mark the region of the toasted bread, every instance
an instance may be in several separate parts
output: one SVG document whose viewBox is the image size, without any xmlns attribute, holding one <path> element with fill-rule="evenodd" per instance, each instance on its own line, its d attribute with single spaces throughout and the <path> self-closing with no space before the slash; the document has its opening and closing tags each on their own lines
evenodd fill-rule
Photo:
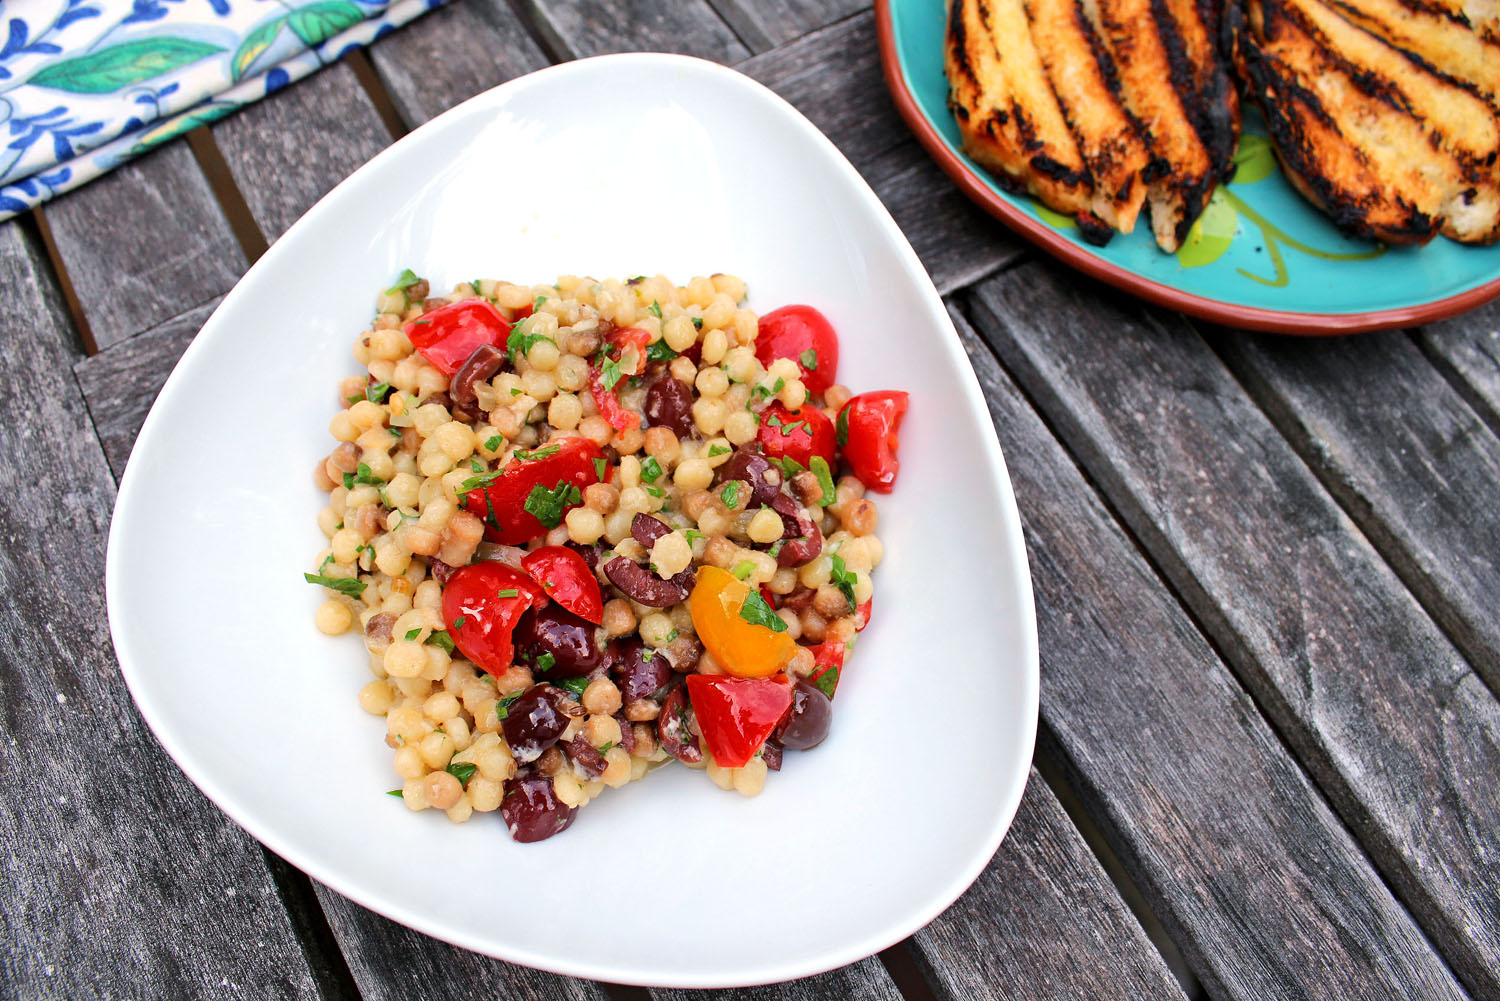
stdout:
<svg viewBox="0 0 1500 1001">
<path fill-rule="evenodd" d="M 1108 226 L 1123 233 L 1131 233 L 1146 196 L 1146 187 L 1140 176 L 1150 158 L 1137 124 L 1121 104 L 1118 82 L 1103 52 L 1101 43 L 1074 0 L 1025 0 L 1031 37 L 1046 70 L 1047 76 L 1092 176 L 1093 192 L 1090 203 L 1093 213 Z"/>
<path fill-rule="evenodd" d="M 1411 0 L 1334 0 L 1333 5 L 1344 17 L 1420 61 L 1428 68 L 1465 84 L 1500 109 L 1500 38 L 1496 37 L 1494 6 L 1487 21 L 1476 11 L 1478 26 L 1466 16 L 1458 17 Z M 1480 6 L 1473 0 L 1463 6 Z"/>
<path fill-rule="evenodd" d="M 1223 3 L 1219 0 L 1164 0 L 1165 13 L 1158 12 L 1158 19 L 1170 18 L 1178 31 L 1164 36 L 1172 66 L 1174 85 L 1184 97 L 1186 111 L 1211 159 L 1214 176 L 1227 180 L 1232 173 L 1232 162 L 1240 131 L 1239 100 L 1229 61 L 1220 47 Z"/>
<path fill-rule="evenodd" d="M 1365 173 L 1377 179 L 1385 197 L 1394 201 L 1391 218 L 1401 219 L 1407 207 L 1417 214 L 1392 227 L 1370 220 L 1369 231 L 1389 242 L 1424 242 L 1436 228 L 1462 242 L 1491 242 L 1500 236 L 1500 189 L 1495 172 L 1497 126 L 1485 103 L 1456 84 L 1440 79 L 1389 46 L 1336 17 L 1316 0 L 1247 0 L 1248 30 L 1242 33 L 1241 44 L 1264 55 L 1257 84 L 1264 85 L 1274 74 L 1278 100 L 1293 96 L 1300 109 L 1318 121 L 1319 129 L 1305 129 L 1294 144 L 1301 160 L 1282 157 L 1289 173 L 1305 193 L 1311 190 L 1345 228 L 1353 213 L 1339 209 L 1339 192 L 1358 190 L 1366 199 L 1371 195 Z M 1364 169 L 1351 168 L 1351 153 Z M 1287 135 L 1276 135 L 1278 152 Z"/>
<path fill-rule="evenodd" d="M 1075 216 L 1089 212 L 1092 196 L 1091 177 L 1046 76 L 1040 57 L 1032 44 L 1022 0 L 953 0 L 949 13 L 945 59 L 950 88 L 950 103 L 958 122 L 965 152 L 1012 186 L 1034 194 L 1055 211 Z"/>
<path fill-rule="evenodd" d="M 1171 16 L 1159 18 L 1151 0 L 1083 0 L 1083 8 L 1102 40 L 1119 75 L 1125 104 L 1140 124 L 1153 159 L 1145 173 L 1153 233 L 1160 248 L 1175 252 L 1209 199 L 1216 179 L 1213 162 L 1189 117 L 1183 99 L 1174 84 L 1167 37 L 1178 51 L 1185 51 Z"/>
</svg>

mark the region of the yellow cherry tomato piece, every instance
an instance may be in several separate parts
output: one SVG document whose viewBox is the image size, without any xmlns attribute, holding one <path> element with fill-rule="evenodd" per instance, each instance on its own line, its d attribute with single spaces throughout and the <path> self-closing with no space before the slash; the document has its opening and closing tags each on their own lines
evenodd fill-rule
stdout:
<svg viewBox="0 0 1500 1001">
<path fill-rule="evenodd" d="M 749 586 L 721 568 L 703 565 L 698 571 L 694 588 L 689 598 L 689 609 L 698 637 L 708 651 L 729 675 L 745 678 L 766 677 L 776 673 L 788 662 L 795 652 L 795 643 L 789 635 L 741 618 L 740 612 L 751 591 Z"/>
</svg>

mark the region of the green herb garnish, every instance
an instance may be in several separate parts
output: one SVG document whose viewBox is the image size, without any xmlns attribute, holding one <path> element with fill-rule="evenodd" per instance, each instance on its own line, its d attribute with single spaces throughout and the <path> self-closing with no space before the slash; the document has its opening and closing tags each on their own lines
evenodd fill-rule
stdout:
<svg viewBox="0 0 1500 1001">
<path fill-rule="evenodd" d="M 810 461 L 811 470 L 817 478 L 822 495 L 818 503 L 820 507 L 828 507 L 835 501 L 835 491 L 830 468 L 826 460 L 822 456 L 814 455 Z"/>
<path fill-rule="evenodd" d="M 357 484 L 384 486 L 386 481 L 374 476 L 369 466 L 362 462 L 357 465 L 357 472 L 343 474 L 343 484 L 346 489 L 351 489 Z"/>
<path fill-rule="evenodd" d="M 477 770 L 477 765 L 465 762 L 449 763 L 445 770 L 459 780 L 462 786 L 466 788 L 471 778 Z"/>
<path fill-rule="evenodd" d="M 501 589 L 497 591 L 497 598 L 502 599 L 519 597 L 520 591 L 515 588 L 510 588 L 506 589 Z"/>
<path fill-rule="evenodd" d="M 556 341 L 549 336 L 526 332 L 525 325 L 529 317 L 518 322 L 512 327 L 506 343 L 510 363 L 514 366 L 518 356 L 528 354 L 534 345 L 540 341 L 546 341 L 555 345 Z M 513 391 L 513 395 L 519 395 L 519 391 Z"/>
<path fill-rule="evenodd" d="M 410 641 L 415 641 L 421 632 L 421 628 L 419 627 L 407 631 L 404 636 L 405 640 Z"/>
<path fill-rule="evenodd" d="M 782 632 L 788 628 L 786 623 L 766 602 L 757 589 L 751 589 L 741 607 L 739 613 L 740 618 L 753 624 L 769 628 L 776 632 Z"/>
<path fill-rule="evenodd" d="M 402 271 L 394 285 L 386 290 L 387 295 L 395 294 L 397 291 L 403 292 L 407 289 L 415 285 L 421 280 L 413 271 L 408 268 Z"/>
<path fill-rule="evenodd" d="M 683 536 L 691 547 L 697 540 L 705 538 L 704 532 L 694 529 L 686 529 Z"/>
<path fill-rule="evenodd" d="M 663 471 L 656 457 L 652 456 L 648 456 L 646 460 L 641 464 L 640 477 L 645 483 L 653 483 L 661 476 Z"/>
<path fill-rule="evenodd" d="M 649 345 L 646 356 L 648 361 L 669 361 L 677 357 L 678 353 L 669 346 L 663 338 Z"/>
<path fill-rule="evenodd" d="M 742 581 L 746 579 L 754 572 L 755 565 L 752 561 L 746 560 L 740 562 L 734 566 L 732 572 L 735 577 Z"/>
<path fill-rule="evenodd" d="M 662 318 L 662 311 L 658 300 L 654 300 L 648 308 L 648 312 L 649 312 L 658 319 Z"/>
<path fill-rule="evenodd" d="M 799 359 L 804 368 L 811 371 L 816 371 L 818 368 L 818 357 L 817 352 L 810 348 L 805 350 L 799 355 Z"/>
<path fill-rule="evenodd" d="M 603 458 L 595 458 L 593 461 L 598 480 L 602 482 L 606 479 L 607 465 L 607 461 Z"/>
<path fill-rule="evenodd" d="M 544 448 L 530 451 L 517 449 L 514 453 L 514 456 L 521 461 L 533 461 L 549 457 L 558 453 L 561 447 L 560 445 L 551 445 Z"/>
<path fill-rule="evenodd" d="M 457 630 L 462 628 L 467 620 L 465 615 L 459 615 L 453 620 L 452 625 L 453 629 Z"/>
<path fill-rule="evenodd" d="M 501 435 L 497 434 L 486 440 L 484 446 L 487 451 L 498 452 L 503 445 L 506 439 Z"/>
<path fill-rule="evenodd" d="M 540 673 L 545 673 L 550 671 L 555 664 L 556 660 L 555 655 L 549 652 L 545 652 L 536 659 L 535 665 Z"/>
<path fill-rule="evenodd" d="M 509 707 L 523 694 L 522 690 L 502 697 L 497 700 L 496 713 L 498 720 L 504 720 L 508 715 Z"/>
<path fill-rule="evenodd" d="M 708 454 L 710 458 L 729 453 L 733 450 L 723 445 L 715 445 L 710 447 Z"/>
<path fill-rule="evenodd" d="M 308 573 L 304 573 L 304 578 L 308 582 L 329 588 L 350 597 L 360 597 L 367 584 L 355 578 L 336 578 Z"/>
<path fill-rule="evenodd" d="M 854 589 L 857 579 L 853 572 L 848 571 L 844 560 L 835 553 L 831 558 L 831 569 L 830 582 L 843 593 L 848 600 L 852 610 L 856 605 Z"/>
<path fill-rule="evenodd" d="M 386 795 L 404 799 L 404 794 L 403 790 L 398 788 L 399 789 L 389 790 Z"/>
<path fill-rule="evenodd" d="M 692 317 L 691 320 L 696 330 L 701 330 L 703 325 L 703 319 L 700 317 Z"/>
<path fill-rule="evenodd" d="M 847 406 L 840 411 L 836 419 L 836 437 L 837 443 L 841 446 L 847 445 L 849 440 L 849 411 Z"/>
<path fill-rule="evenodd" d="M 602 387 L 605 391 L 611 391 L 623 376 L 618 361 L 605 357 L 600 366 L 600 379 Z"/>
<path fill-rule="evenodd" d="M 435 631 L 428 636 L 425 643 L 436 646 L 451 654 L 455 648 L 453 640 L 450 634 L 445 631 Z"/>
<path fill-rule="evenodd" d="M 584 690 L 588 687 L 589 679 L 585 677 L 575 677 L 562 680 L 557 683 L 557 686 L 569 692 L 576 699 L 581 699 Z"/>
<path fill-rule="evenodd" d="M 564 481 L 549 490 L 540 484 L 534 485 L 523 505 L 524 510 L 536 517 L 541 524 L 548 529 L 556 528 L 561 521 L 566 508 L 582 502 L 581 492 L 575 484 Z"/>
</svg>

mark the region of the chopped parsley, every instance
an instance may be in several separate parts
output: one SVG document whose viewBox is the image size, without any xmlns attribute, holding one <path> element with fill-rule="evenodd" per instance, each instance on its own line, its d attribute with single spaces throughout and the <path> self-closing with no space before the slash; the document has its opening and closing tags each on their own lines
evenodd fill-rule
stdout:
<svg viewBox="0 0 1500 1001">
<path fill-rule="evenodd" d="M 740 618 L 753 624 L 766 627 L 776 632 L 782 632 L 788 628 L 786 623 L 767 603 L 757 590 L 752 589 L 741 606 L 739 613 Z"/>
<path fill-rule="evenodd" d="M 524 510 L 533 515 L 548 530 L 555 528 L 561 523 L 565 508 L 582 502 L 581 492 L 575 484 L 564 481 L 549 490 L 540 484 L 534 485 L 523 505 Z"/>
<path fill-rule="evenodd" d="M 551 670 L 555 666 L 556 660 L 555 655 L 549 652 L 545 652 L 537 658 L 535 665 L 539 672 L 545 673 Z"/>
<path fill-rule="evenodd" d="M 663 314 L 658 300 L 653 300 L 647 311 L 660 320 Z"/>
<path fill-rule="evenodd" d="M 703 319 L 700 317 L 692 317 L 691 320 L 696 330 L 701 330 L 703 325 Z"/>
<path fill-rule="evenodd" d="M 729 453 L 732 451 L 729 447 L 721 445 L 714 445 L 709 449 L 708 456 L 710 458 Z"/>
<path fill-rule="evenodd" d="M 755 565 L 752 561 L 744 560 L 735 565 L 732 571 L 733 575 L 738 579 L 742 581 L 748 578 L 754 571 Z"/>
<path fill-rule="evenodd" d="M 410 641 L 415 641 L 421 632 L 421 628 L 419 627 L 407 631 L 404 636 L 405 640 Z"/>
<path fill-rule="evenodd" d="M 650 456 L 641 464 L 640 479 L 647 483 L 655 483 L 657 479 L 661 476 L 663 471 L 656 457 Z"/>
<path fill-rule="evenodd" d="M 549 336 L 527 332 L 526 327 L 526 321 L 529 317 L 514 324 L 507 339 L 506 345 L 510 363 L 514 366 L 519 355 L 526 355 L 539 341 L 546 341 L 555 345 L 556 341 Z"/>
<path fill-rule="evenodd" d="M 739 481 L 730 481 L 723 489 L 720 494 L 721 499 L 725 505 L 732 508 L 736 506 L 739 494 Z"/>
<path fill-rule="evenodd" d="M 541 449 L 528 451 L 519 449 L 514 452 L 515 457 L 519 460 L 524 461 L 533 461 L 549 457 L 558 453 L 561 447 L 560 445 L 551 445 Z"/>
<path fill-rule="evenodd" d="M 837 443 L 841 446 L 846 446 L 849 441 L 849 410 L 847 406 L 839 412 L 836 421 L 836 437 Z"/>
<path fill-rule="evenodd" d="M 697 540 L 705 538 L 704 532 L 694 529 L 688 529 L 684 531 L 684 537 L 690 546 L 694 544 Z"/>
<path fill-rule="evenodd" d="M 452 621 L 452 627 L 456 630 L 461 629 L 467 620 L 465 615 L 459 615 Z"/>
<path fill-rule="evenodd" d="M 504 436 L 497 434 L 487 439 L 484 445 L 485 449 L 492 452 L 496 452 L 500 450 L 505 441 Z"/>
<path fill-rule="evenodd" d="M 812 679 L 812 683 L 829 698 L 833 697 L 840 675 L 840 668 L 836 665 L 829 665 L 826 670 L 820 673 Z"/>
<path fill-rule="evenodd" d="M 351 404 L 364 400 L 382 404 L 393 389 L 388 382 L 381 382 L 367 386 L 363 392 L 349 397 L 347 402 Z"/>
<path fill-rule="evenodd" d="M 597 478 L 602 482 L 606 479 L 607 467 L 607 461 L 603 458 L 594 458 L 593 462 Z"/>
<path fill-rule="evenodd" d="M 444 770 L 459 780 L 462 786 L 466 788 L 470 780 L 477 770 L 477 765 L 465 762 L 455 762 L 448 765 Z"/>
<path fill-rule="evenodd" d="M 388 427 L 387 430 L 392 436 L 399 439 L 403 436 L 403 429 L 395 427 Z"/>
<path fill-rule="evenodd" d="M 600 380 L 602 387 L 605 391 L 612 390 L 622 377 L 619 361 L 604 357 L 600 366 Z"/>
<path fill-rule="evenodd" d="M 477 459 L 470 458 L 470 470 L 476 473 L 483 473 L 488 471 L 486 466 Z"/>
<path fill-rule="evenodd" d="M 597 749 L 601 755 L 606 754 L 610 749 L 614 747 L 616 742 L 612 741 L 609 741 Z"/>
<path fill-rule="evenodd" d="M 367 584 L 355 578 L 335 578 L 309 573 L 304 573 L 304 578 L 308 582 L 329 588 L 350 597 L 360 597 Z"/>
<path fill-rule="evenodd" d="M 666 638 L 666 643 L 670 643 L 675 640 L 680 636 L 680 630 L 673 628 Z"/>
<path fill-rule="evenodd" d="M 543 304 L 547 301 L 547 297 L 544 295 L 538 295 L 532 303 L 532 309 L 533 313 L 540 310 Z"/>
<path fill-rule="evenodd" d="M 677 357 L 678 353 L 669 346 L 663 338 L 649 345 L 646 355 L 648 361 L 669 361 Z"/>
<path fill-rule="evenodd" d="M 784 478 L 789 480 L 802 472 L 806 471 L 803 466 L 790 456 L 782 456 L 778 458 L 770 459 L 774 464 L 778 465 L 782 472 Z"/>
<path fill-rule="evenodd" d="M 436 646 L 451 654 L 455 648 L 453 640 L 450 634 L 445 631 L 435 631 L 429 635 L 425 642 L 428 644 Z"/>
<path fill-rule="evenodd" d="M 810 348 L 805 350 L 799 355 L 799 359 L 803 367 L 810 371 L 816 371 L 818 368 L 818 356 L 816 350 Z"/>
<path fill-rule="evenodd" d="M 398 788 L 399 789 L 389 790 L 386 795 L 404 799 L 404 794 L 403 790 Z"/>
<path fill-rule="evenodd" d="M 351 489 L 357 484 L 363 484 L 381 486 L 385 486 L 385 481 L 374 476 L 370 468 L 366 463 L 359 462 L 355 473 L 343 473 L 343 484 L 346 489 Z"/>
<path fill-rule="evenodd" d="M 518 589 L 514 588 L 510 588 L 506 589 L 501 589 L 497 591 L 497 598 L 501 599 L 510 598 L 518 598 L 520 593 Z"/>
<path fill-rule="evenodd" d="M 504 468 L 490 472 L 483 473 L 467 479 L 460 483 L 456 489 L 456 494 L 464 494 L 472 490 L 484 487 L 494 482 L 504 475 Z"/>
<path fill-rule="evenodd" d="M 829 465 L 823 457 L 815 455 L 810 460 L 811 470 L 816 477 L 821 491 L 821 496 L 818 504 L 822 507 L 829 507 L 835 500 L 835 490 Z"/>
<path fill-rule="evenodd" d="M 503 720 L 507 718 L 510 706 L 523 694 L 523 691 L 518 691 L 502 697 L 497 700 L 496 711 L 497 720 Z"/>
<path fill-rule="evenodd" d="M 396 281 L 394 285 L 386 290 L 386 295 L 392 295 L 399 291 L 403 292 L 407 289 L 419 283 L 421 279 L 409 268 L 403 270 Z"/>
<path fill-rule="evenodd" d="M 831 569 L 830 582 L 843 593 L 848 600 L 852 610 L 856 605 L 854 589 L 857 578 L 853 572 L 848 571 L 844 560 L 835 553 L 831 558 Z"/>
<path fill-rule="evenodd" d="M 660 487 L 652 485 L 647 485 L 642 488 L 653 497 L 661 498 L 665 497 L 665 491 Z"/>
<path fill-rule="evenodd" d="M 567 691 L 576 699 L 581 699 L 583 693 L 590 683 L 588 677 L 575 677 L 562 680 L 557 683 L 557 686 Z"/>
</svg>

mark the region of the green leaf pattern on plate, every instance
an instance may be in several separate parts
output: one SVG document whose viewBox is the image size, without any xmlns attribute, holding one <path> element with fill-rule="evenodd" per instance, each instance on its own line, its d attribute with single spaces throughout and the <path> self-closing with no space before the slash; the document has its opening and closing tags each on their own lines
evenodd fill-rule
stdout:
<svg viewBox="0 0 1500 1001">
<path fill-rule="evenodd" d="M 1034 201 L 1035 212 L 1040 219 L 1055 229 L 1064 230 L 1076 228 L 1076 220 L 1072 217 L 1057 212 L 1045 206 L 1039 201 Z"/>
<path fill-rule="evenodd" d="M 1258 134 L 1248 133 L 1241 136 L 1233 161 L 1236 169 L 1231 183 L 1240 184 L 1250 184 L 1264 179 L 1272 174 L 1276 166 L 1274 154 L 1267 138 Z"/>
<path fill-rule="evenodd" d="M 1188 268 L 1206 265 L 1218 259 L 1230 246 L 1238 229 L 1239 215 L 1235 207 L 1225 196 L 1223 186 L 1214 191 L 1204 211 L 1192 226 L 1187 237 L 1177 251 L 1177 257 L 1182 266 Z"/>
</svg>

